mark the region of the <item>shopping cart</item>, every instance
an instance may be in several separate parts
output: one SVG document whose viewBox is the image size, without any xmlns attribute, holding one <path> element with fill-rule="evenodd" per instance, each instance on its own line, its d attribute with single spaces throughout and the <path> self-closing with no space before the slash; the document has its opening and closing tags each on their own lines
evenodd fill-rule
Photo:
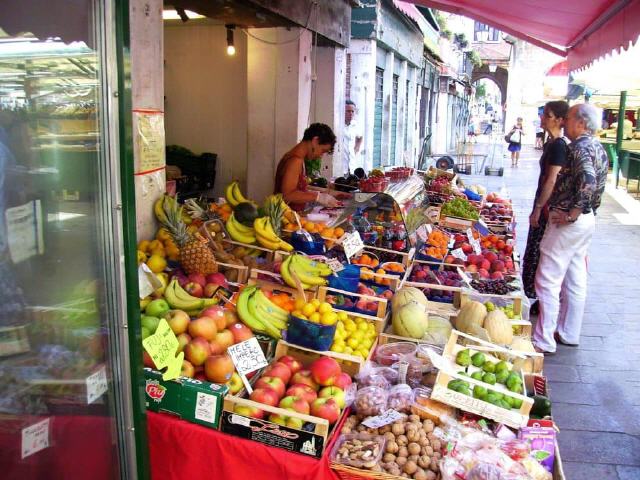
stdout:
<svg viewBox="0 0 640 480">
<path fill-rule="evenodd" d="M 498 132 L 492 132 L 489 150 L 489 164 L 484 166 L 484 174 L 487 176 L 503 176 L 504 172 L 504 158 L 502 142 L 501 143 L 502 135 Z M 498 154 L 500 165 L 499 167 L 494 165 L 496 154 L 496 150 Z"/>
</svg>

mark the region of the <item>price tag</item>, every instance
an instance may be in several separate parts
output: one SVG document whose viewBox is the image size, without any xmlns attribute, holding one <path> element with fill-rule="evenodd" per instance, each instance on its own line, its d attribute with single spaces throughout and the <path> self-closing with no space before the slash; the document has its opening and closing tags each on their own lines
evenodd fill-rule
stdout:
<svg viewBox="0 0 640 480">
<path fill-rule="evenodd" d="M 425 227 L 428 234 L 431 234 L 433 230 L 433 228 L 431 224 L 425 224 Z"/>
<path fill-rule="evenodd" d="M 454 237 L 450 237 L 449 239 L 448 246 L 449 249 L 453 248 L 455 241 Z"/>
<path fill-rule="evenodd" d="M 426 242 L 428 238 L 427 226 L 423 224 L 416 230 L 416 234 L 419 239 L 423 242 Z"/>
<path fill-rule="evenodd" d="M 23 459 L 48 447 L 49 447 L 49 435 L 50 419 L 48 418 L 30 426 L 22 429 L 21 452 L 22 459 Z"/>
<path fill-rule="evenodd" d="M 176 357 L 176 354 L 179 344 L 178 340 L 165 319 L 161 319 L 159 324 L 155 333 L 143 340 L 143 346 L 152 359 L 156 367 L 160 369 L 167 367 L 166 371 L 163 375 L 163 380 L 169 380 L 177 378 L 181 371 L 182 364 L 184 357 L 184 352 L 180 352 Z"/>
<path fill-rule="evenodd" d="M 489 234 L 490 232 L 485 222 L 481 219 L 480 219 L 473 224 L 473 228 L 481 234 L 479 235 L 485 236 Z"/>
<path fill-rule="evenodd" d="M 268 365 L 266 358 L 257 338 L 253 337 L 250 339 L 231 346 L 228 348 L 227 352 L 230 356 L 249 394 L 253 392 L 245 375 Z"/>
<path fill-rule="evenodd" d="M 405 417 L 400 413 L 392 409 L 389 409 L 382 414 L 374 417 L 369 417 L 361 423 L 368 428 L 379 428 L 392 423 L 396 421 L 400 420 Z"/>
<path fill-rule="evenodd" d="M 466 255 L 461 248 L 458 248 L 451 251 L 451 255 L 455 257 L 456 258 L 462 259 L 464 261 L 468 260 Z"/>
<path fill-rule="evenodd" d="M 358 231 L 355 231 L 350 233 L 345 233 L 341 239 L 339 240 L 343 248 L 345 254 L 348 259 L 358 254 L 365 246 L 362 240 Z"/>
<path fill-rule="evenodd" d="M 196 419 L 210 423 L 216 423 L 216 414 L 217 398 L 213 395 L 202 392 L 197 392 L 196 402 L 194 416 Z"/>
<path fill-rule="evenodd" d="M 106 392 L 108 387 L 107 382 L 106 367 L 103 365 L 94 373 L 87 377 L 85 381 L 86 385 L 87 393 L 87 404 L 91 404 L 99 398 Z"/>
<path fill-rule="evenodd" d="M 457 268 L 457 272 L 465 283 L 467 283 L 467 285 L 470 285 L 472 278 L 463 270 L 459 267 Z"/>
<path fill-rule="evenodd" d="M 470 244 L 474 239 L 473 232 L 471 228 L 467 228 L 466 233 L 468 240 Z"/>
<path fill-rule="evenodd" d="M 331 258 L 326 262 L 333 272 L 333 273 L 337 273 L 345 269 L 344 265 L 337 259 L 335 258 Z"/>
</svg>

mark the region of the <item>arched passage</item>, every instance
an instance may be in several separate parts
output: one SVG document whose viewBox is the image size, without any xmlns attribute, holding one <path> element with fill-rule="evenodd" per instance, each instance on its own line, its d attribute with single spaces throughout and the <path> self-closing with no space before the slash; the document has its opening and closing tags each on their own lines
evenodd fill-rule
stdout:
<svg viewBox="0 0 640 480">
<path fill-rule="evenodd" d="M 503 107 L 507 99 L 508 69 L 501 67 L 497 67 L 495 72 L 490 72 L 488 64 L 483 64 L 479 67 L 475 67 L 472 73 L 471 83 L 474 83 L 482 79 L 489 79 L 496 83 L 501 93 L 501 104 Z"/>
</svg>

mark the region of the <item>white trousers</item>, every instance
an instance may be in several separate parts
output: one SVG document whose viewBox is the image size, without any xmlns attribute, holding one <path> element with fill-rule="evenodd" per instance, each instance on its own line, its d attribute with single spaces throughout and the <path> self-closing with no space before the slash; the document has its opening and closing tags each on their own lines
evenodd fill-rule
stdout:
<svg viewBox="0 0 640 480">
<path fill-rule="evenodd" d="M 575 223 L 560 226 L 548 223 L 540 245 L 540 257 L 535 279 L 535 285 L 539 306 L 539 316 L 534 330 L 533 339 L 535 345 L 544 351 L 555 352 L 556 344 L 554 337 L 556 331 L 565 343 L 578 344 L 579 340 L 585 305 L 587 289 L 587 274 L 586 257 L 595 227 L 594 213 L 580 215 Z M 562 291 L 562 310 L 559 306 Z"/>
</svg>

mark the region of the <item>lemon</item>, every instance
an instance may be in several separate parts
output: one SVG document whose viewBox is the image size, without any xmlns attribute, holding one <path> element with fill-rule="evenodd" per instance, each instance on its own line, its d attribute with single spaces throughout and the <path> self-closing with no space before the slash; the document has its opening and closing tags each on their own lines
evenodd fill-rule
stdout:
<svg viewBox="0 0 640 480">
<path fill-rule="evenodd" d="M 369 331 L 374 333 L 375 335 L 375 325 L 372 323 L 368 323 L 368 329 Z"/>
<path fill-rule="evenodd" d="M 321 319 L 321 315 L 317 312 L 314 312 L 309 316 L 309 320 L 315 323 L 319 323 Z"/>
<path fill-rule="evenodd" d="M 336 327 L 337 330 L 344 330 L 345 327 L 343 322 L 340 320 L 338 320 Z"/>
<path fill-rule="evenodd" d="M 342 311 L 340 312 L 338 312 L 338 316 L 339 320 L 343 322 L 347 320 L 349 318 L 346 312 Z"/>
<path fill-rule="evenodd" d="M 303 316 L 302 310 L 296 309 L 291 312 L 291 315 L 298 317 Z"/>
<path fill-rule="evenodd" d="M 358 324 L 358 330 L 365 332 L 368 330 L 368 323 L 365 321 L 364 321 Z"/>
<path fill-rule="evenodd" d="M 346 332 L 342 331 L 343 330 L 336 329 L 336 331 L 334 335 L 334 340 L 337 340 L 346 338 Z"/>
<path fill-rule="evenodd" d="M 301 298 L 297 298 L 295 302 L 295 310 L 299 310 L 302 311 L 302 310 L 306 304 L 306 300 Z"/>
<path fill-rule="evenodd" d="M 355 332 L 357 328 L 355 324 L 356 323 L 347 323 L 345 326 L 345 330 L 350 333 Z"/>
<path fill-rule="evenodd" d="M 364 338 L 364 335 L 362 331 L 361 330 L 357 330 L 350 335 L 350 338 L 355 339 L 359 342 Z"/>
<path fill-rule="evenodd" d="M 334 345 L 341 345 L 343 348 L 346 344 L 345 343 L 345 339 L 335 339 L 334 341 Z"/>
<path fill-rule="evenodd" d="M 319 305 L 318 310 L 318 312 L 321 314 L 332 312 L 332 305 L 327 302 L 323 302 Z"/>
<path fill-rule="evenodd" d="M 343 353 L 350 355 L 353 354 L 353 349 L 351 347 L 347 346 L 346 348 L 345 346 Z"/>
<path fill-rule="evenodd" d="M 354 319 L 348 318 L 344 323 L 346 328 L 349 330 L 350 327 L 352 330 L 352 331 L 356 329 L 357 328 L 357 324 L 352 320 Z"/>
<path fill-rule="evenodd" d="M 357 352 L 357 354 L 361 356 L 364 359 L 366 359 L 368 355 L 369 352 L 368 349 L 359 349 Z"/>
<path fill-rule="evenodd" d="M 316 308 L 315 307 L 312 303 L 308 303 L 303 307 L 302 312 L 303 314 L 308 317 L 312 315 L 312 314 L 316 312 Z"/>
<path fill-rule="evenodd" d="M 316 310 L 320 307 L 321 303 L 318 299 L 315 298 L 309 303 L 313 305 L 315 310 Z"/>
<path fill-rule="evenodd" d="M 350 339 L 346 342 L 348 346 L 355 350 L 356 349 L 357 349 L 359 345 L 359 341 L 357 339 L 353 338 L 348 338 Z"/>
<path fill-rule="evenodd" d="M 160 273 L 166 268 L 167 264 L 166 259 L 162 256 L 154 254 L 147 260 L 146 264 L 153 273 Z"/>
<path fill-rule="evenodd" d="M 334 312 L 330 311 L 321 315 L 320 323 L 324 325 L 331 325 L 335 324 L 337 320 L 337 316 Z"/>
<path fill-rule="evenodd" d="M 330 349 L 331 351 L 339 353 L 343 353 L 345 347 L 342 345 L 338 345 L 334 344 Z"/>
</svg>

